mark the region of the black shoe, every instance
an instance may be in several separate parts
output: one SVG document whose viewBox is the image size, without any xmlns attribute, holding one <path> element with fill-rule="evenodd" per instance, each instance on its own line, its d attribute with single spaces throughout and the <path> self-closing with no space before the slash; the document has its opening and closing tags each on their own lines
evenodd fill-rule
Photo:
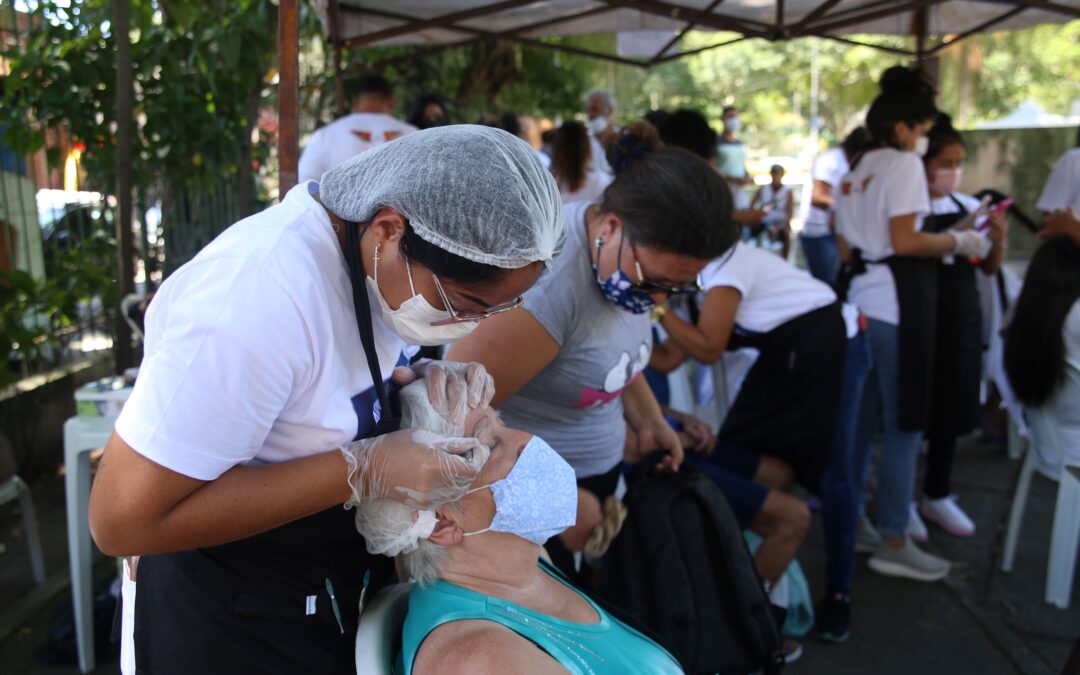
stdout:
<svg viewBox="0 0 1080 675">
<path fill-rule="evenodd" d="M 851 595 L 846 593 L 832 593 L 825 598 L 819 607 L 816 619 L 815 632 L 817 637 L 824 641 L 834 643 L 844 643 L 850 638 L 851 616 Z"/>
</svg>

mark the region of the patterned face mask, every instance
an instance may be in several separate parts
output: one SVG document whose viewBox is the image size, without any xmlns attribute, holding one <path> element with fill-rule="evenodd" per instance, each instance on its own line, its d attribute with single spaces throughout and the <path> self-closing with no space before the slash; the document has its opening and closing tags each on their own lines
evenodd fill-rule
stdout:
<svg viewBox="0 0 1080 675">
<path fill-rule="evenodd" d="M 464 534 L 470 536 L 488 532 L 501 532 L 513 534 L 540 545 L 575 524 L 577 509 L 577 487 L 574 469 L 540 437 L 533 436 L 521 453 L 516 463 L 507 476 L 489 485 L 473 488 L 469 493 L 491 488 L 494 496 L 496 512 L 488 528 Z"/>
<path fill-rule="evenodd" d="M 651 310 L 656 304 L 655 300 L 646 292 L 636 286 L 629 276 L 621 269 L 622 245 L 625 238 L 621 239 L 615 272 L 606 279 L 600 279 L 598 266 L 594 264 L 593 269 L 597 284 L 607 299 L 623 309 L 636 314 L 641 314 Z M 596 238 L 596 260 L 599 261 L 600 252 L 604 242 L 603 238 Z"/>
</svg>

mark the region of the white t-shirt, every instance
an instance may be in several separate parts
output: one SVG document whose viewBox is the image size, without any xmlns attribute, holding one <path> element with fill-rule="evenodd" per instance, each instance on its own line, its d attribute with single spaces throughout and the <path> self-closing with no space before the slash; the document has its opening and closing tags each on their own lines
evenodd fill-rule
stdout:
<svg viewBox="0 0 1080 675">
<path fill-rule="evenodd" d="M 589 134 L 591 157 L 589 171 L 612 175 L 613 171 L 607 159 L 606 151 L 603 145 L 595 135 Z"/>
<path fill-rule="evenodd" d="M 1076 214 L 1080 215 L 1080 147 L 1073 149 L 1066 153 L 1059 159 L 1051 173 L 1036 206 L 1040 210 L 1046 212 L 1065 209 L 1071 207 Z"/>
<path fill-rule="evenodd" d="M 782 184 L 779 189 L 774 189 L 770 182 L 761 188 L 761 197 L 758 205 L 760 209 L 767 205 L 771 205 L 771 209 L 766 214 L 762 222 L 767 225 L 787 223 L 791 217 L 788 211 L 788 197 L 791 193 L 791 188 Z"/>
<path fill-rule="evenodd" d="M 601 203 L 604 189 L 614 180 L 611 175 L 595 171 L 589 170 L 581 187 L 575 191 L 570 191 L 565 184 L 559 183 L 560 197 L 564 205 L 574 202 L 584 201 L 591 203 Z"/>
<path fill-rule="evenodd" d="M 961 210 L 956 201 L 960 201 L 967 213 L 973 213 L 980 207 L 981 201 L 972 196 L 955 192 L 948 196 L 931 199 L 931 215 L 941 215 L 957 213 Z M 955 264 L 956 256 L 950 255 L 942 256 L 942 262 L 950 265 Z M 984 215 L 975 220 L 974 225 L 977 228 L 985 222 L 988 217 Z M 955 202 L 951 197 L 955 197 Z"/>
<path fill-rule="evenodd" d="M 803 197 L 801 211 L 803 222 L 802 235 L 810 237 L 820 237 L 830 235 L 830 222 L 832 210 L 821 209 L 812 205 L 813 184 L 816 180 L 824 182 L 833 187 L 832 193 L 835 199 L 841 179 L 850 169 L 846 156 L 842 148 L 832 148 L 818 155 L 814 162 L 810 176 L 803 190 Z"/>
<path fill-rule="evenodd" d="M 358 332 L 347 265 L 327 213 L 308 193 L 316 184 L 302 183 L 289 191 L 282 203 L 234 224 L 164 282 L 150 305 L 146 320 L 145 355 L 134 390 L 116 424 L 116 433 L 141 455 L 166 468 L 200 480 L 212 480 L 235 465 L 274 463 L 327 451 L 374 429 L 377 399 Z M 374 334 L 382 375 L 388 378 L 394 365 L 404 365 L 406 344 L 384 325 L 377 299 L 372 298 Z"/>
<path fill-rule="evenodd" d="M 731 253 L 715 258 L 700 272 L 704 293 L 715 287 L 732 287 L 742 295 L 735 317 L 736 326 L 745 330 L 761 333 L 766 333 L 799 316 L 836 302 L 837 296 L 830 287 L 771 252 L 739 242 Z"/>
<path fill-rule="evenodd" d="M 298 178 L 301 183 L 308 180 L 320 180 L 324 172 L 362 152 L 417 130 L 414 126 L 398 120 L 390 115 L 379 113 L 352 113 L 314 131 L 299 160 Z"/>
<path fill-rule="evenodd" d="M 914 153 L 888 148 L 879 148 L 867 152 L 858 163 L 842 180 L 835 204 L 837 215 L 837 231 L 852 249 L 861 249 L 864 260 L 877 261 L 895 254 L 891 242 L 890 220 L 894 217 L 916 213 L 915 230 L 921 230 L 923 218 L 930 210 L 928 187 L 921 158 Z M 867 272 L 852 279 L 848 297 L 868 318 L 899 325 L 899 310 L 895 282 L 887 264 L 867 264 Z"/>
</svg>

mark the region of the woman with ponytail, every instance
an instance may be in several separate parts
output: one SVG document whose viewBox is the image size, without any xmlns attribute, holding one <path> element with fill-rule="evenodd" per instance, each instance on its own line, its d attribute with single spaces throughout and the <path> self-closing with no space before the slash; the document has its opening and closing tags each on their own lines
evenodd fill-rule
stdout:
<svg viewBox="0 0 1080 675">
<path fill-rule="evenodd" d="M 881 91 L 865 117 L 871 145 L 854 161 L 851 171 L 842 179 L 837 207 L 838 248 L 845 263 L 838 286 L 868 318 L 873 366 L 864 387 L 854 454 L 856 477 L 863 477 L 877 431 L 884 429 L 884 442 L 878 474 L 877 506 L 879 534 L 865 522 L 860 534 L 860 547 L 873 549 L 869 567 L 880 574 L 929 581 L 941 580 L 949 573 L 949 562 L 920 550 L 907 536 L 918 451 L 926 427 L 934 349 L 938 260 L 945 255 L 985 257 L 986 239 L 972 231 L 923 232 L 923 219 L 930 213 L 929 190 L 921 157 L 926 152 L 927 134 L 938 115 L 932 87 L 915 71 L 899 66 L 888 69 L 881 78 Z"/>
</svg>

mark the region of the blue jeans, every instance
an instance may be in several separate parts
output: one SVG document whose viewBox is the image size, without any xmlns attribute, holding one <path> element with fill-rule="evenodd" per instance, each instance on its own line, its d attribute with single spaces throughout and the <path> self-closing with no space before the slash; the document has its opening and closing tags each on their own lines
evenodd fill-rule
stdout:
<svg viewBox="0 0 1080 675">
<path fill-rule="evenodd" d="M 901 431 L 898 427 L 900 407 L 900 377 L 898 340 L 899 326 L 871 319 L 869 323 L 869 336 L 873 364 L 865 384 L 855 443 L 855 475 L 858 479 L 859 501 L 860 508 L 865 504 L 866 480 L 874 441 L 878 430 L 884 430 L 884 439 L 878 471 L 877 510 L 877 526 L 884 538 L 901 539 L 905 537 L 909 516 L 909 506 L 913 496 L 918 449 L 922 439 L 922 432 Z"/>
<path fill-rule="evenodd" d="M 811 275 L 831 286 L 835 286 L 839 267 L 836 239 L 835 234 L 813 237 L 800 234 L 799 239 Z"/>
<path fill-rule="evenodd" d="M 856 522 L 859 511 L 858 492 L 854 454 L 858 416 L 863 395 L 864 384 L 871 366 L 871 355 L 868 333 L 861 331 L 848 341 L 841 395 L 833 441 L 828 464 L 822 477 L 821 491 L 822 511 L 826 544 L 826 585 L 828 594 L 851 592 L 856 538 Z"/>
</svg>

